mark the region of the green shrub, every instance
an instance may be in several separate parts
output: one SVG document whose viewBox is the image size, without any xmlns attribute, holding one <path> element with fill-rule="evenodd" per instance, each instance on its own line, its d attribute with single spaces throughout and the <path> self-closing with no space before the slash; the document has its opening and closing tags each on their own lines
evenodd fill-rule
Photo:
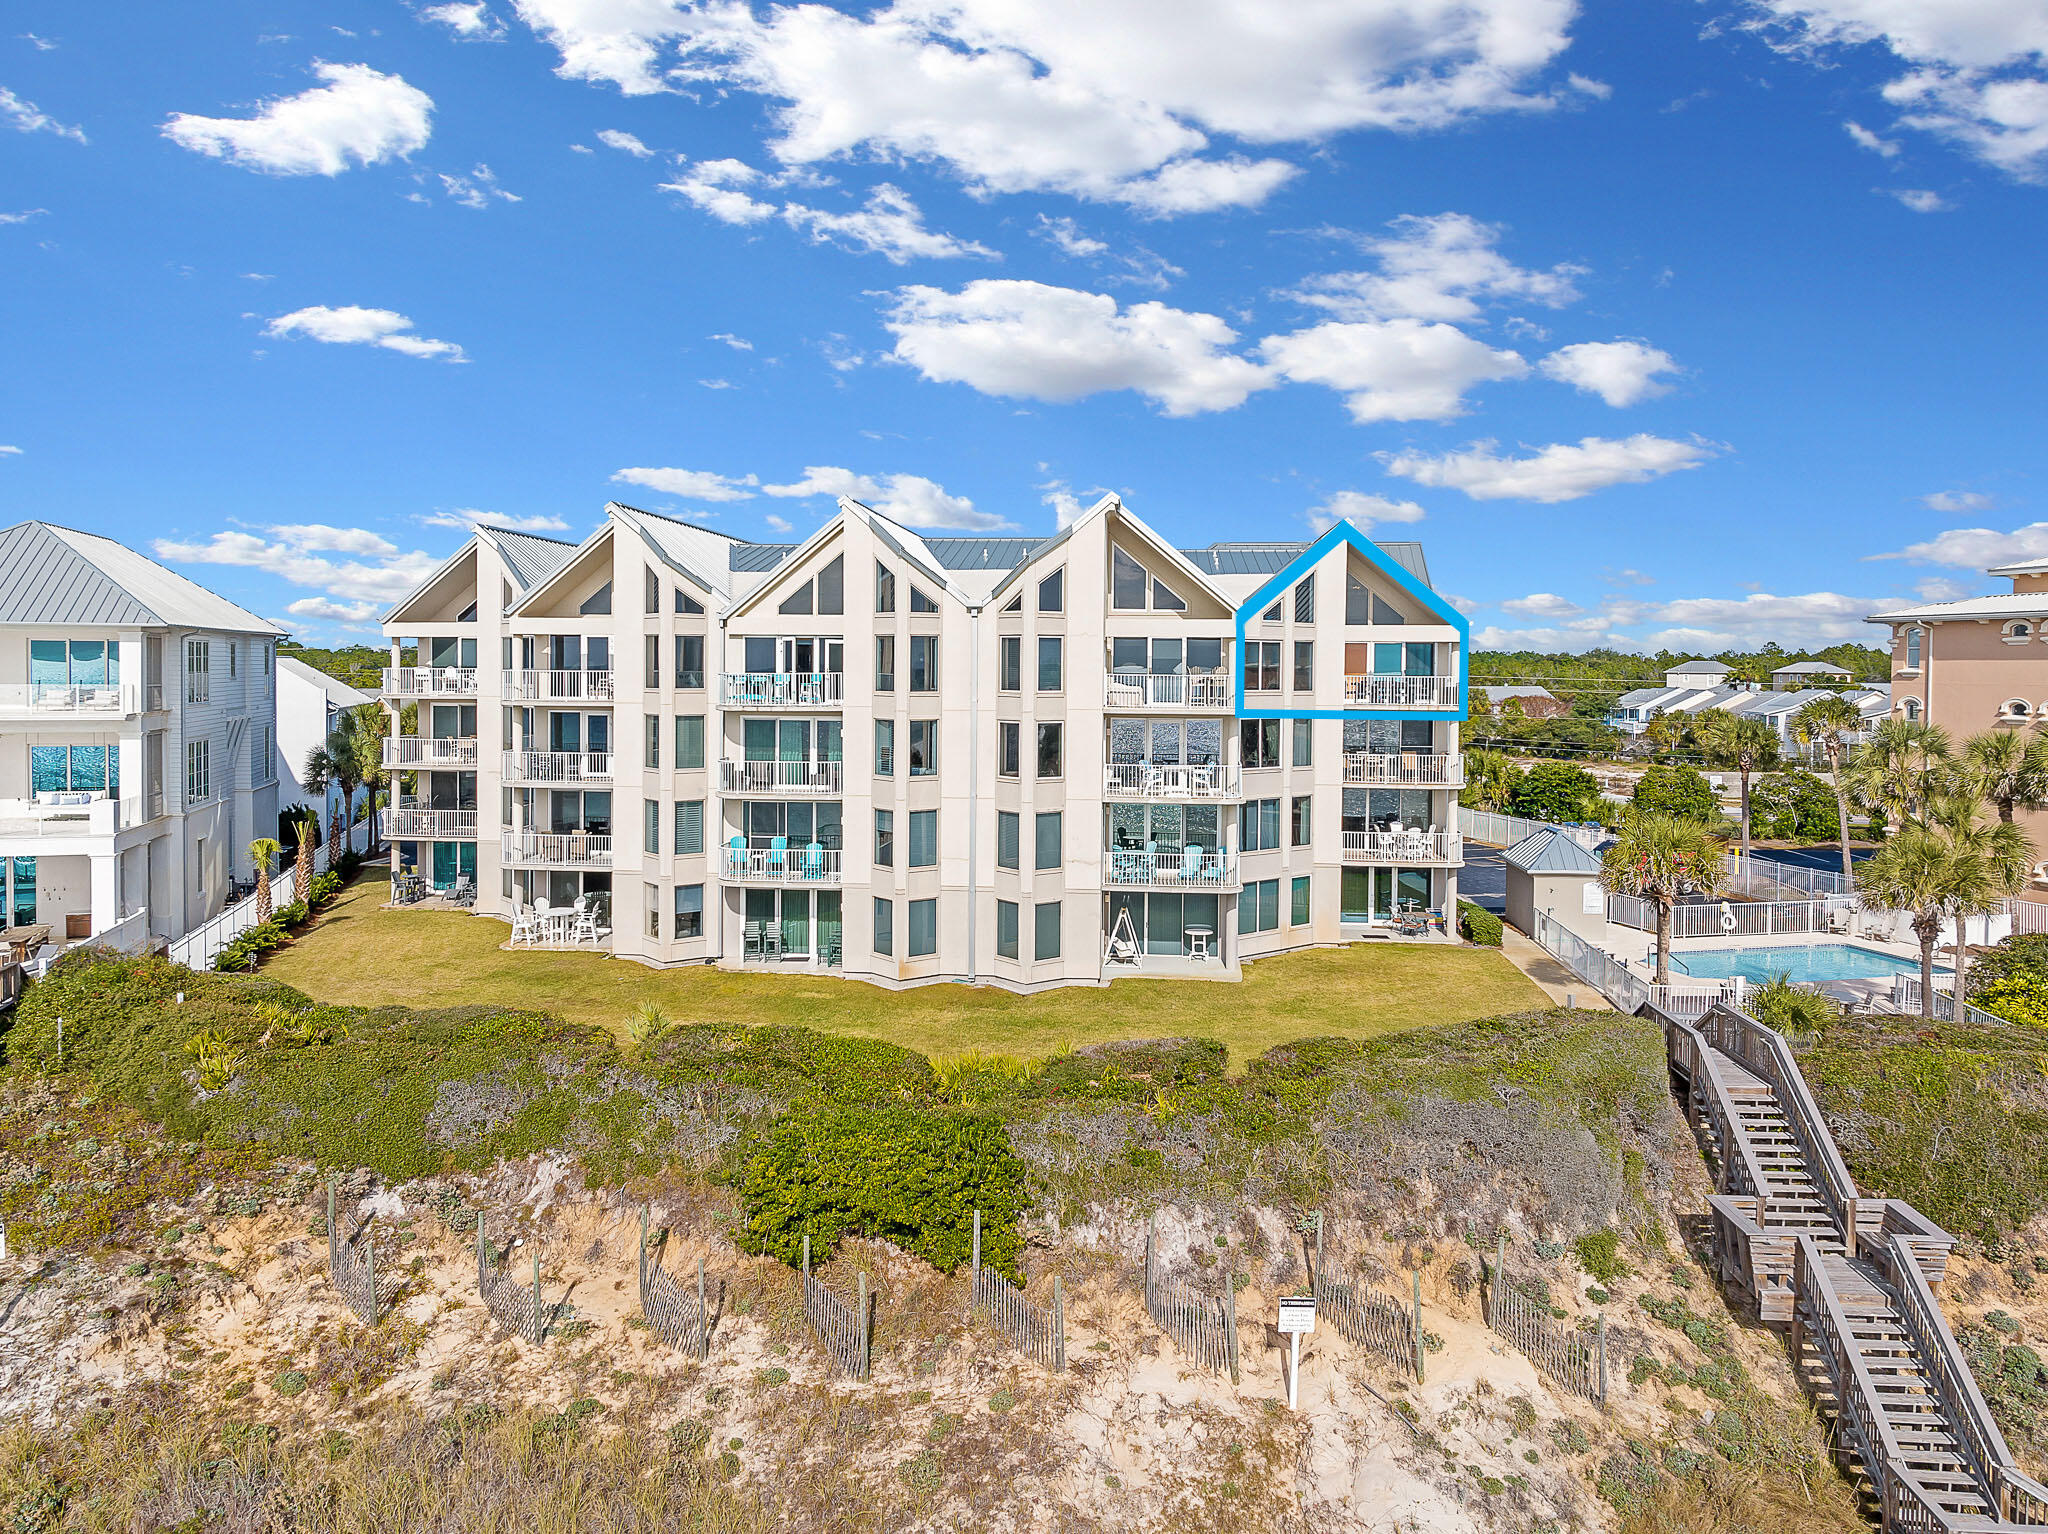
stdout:
<svg viewBox="0 0 2048 1534">
<path fill-rule="evenodd" d="M 1682 765 L 1659 764 L 1649 767 L 1638 781 L 1632 797 L 1636 808 L 1644 812 L 1667 814 L 1683 819 L 1712 824 L 1719 816 L 1719 807 L 1712 789 L 1703 775 L 1695 768 Z"/>
<path fill-rule="evenodd" d="M 1503 941 L 1504 929 L 1501 919 L 1483 908 L 1461 899 L 1458 903 L 1459 930 L 1467 940 L 1478 946 L 1500 947 Z"/>
<path fill-rule="evenodd" d="M 1600 1284 L 1608 1285 L 1626 1274 L 1627 1269 L 1620 1259 L 1620 1239 L 1618 1233 L 1609 1227 L 1580 1236 L 1573 1244 L 1581 1269 Z"/>
<path fill-rule="evenodd" d="M 1820 1033 L 1841 1016 L 1840 1005 L 1824 993 L 1793 985 L 1787 971 L 1776 975 L 1752 993 L 1750 1012 L 1759 1022 L 1789 1036 Z"/>
<path fill-rule="evenodd" d="M 343 871 L 331 870 L 314 876 L 309 887 L 309 902 L 315 909 L 328 903 L 340 893 L 346 881 Z"/>
<path fill-rule="evenodd" d="M 2048 974 L 2014 973 L 1995 979 L 1983 987 L 1971 986 L 1975 1004 L 1985 1010 L 2013 1022 L 2048 1029 Z"/>
<path fill-rule="evenodd" d="M 1560 761 L 1544 761 L 1532 766 L 1511 788 L 1507 808 L 1512 815 L 1550 822 L 1570 822 L 1589 818 L 1592 806 L 1601 798 L 1598 782 L 1585 769 Z"/>
<path fill-rule="evenodd" d="M 901 1106 L 870 1109 L 803 1107 L 780 1117 L 746 1163 L 737 1183 L 747 1218 L 735 1237 L 741 1249 L 799 1263 L 808 1234 L 814 1263 L 828 1257 L 844 1234 L 861 1234 L 885 1239 L 950 1273 L 969 1258 L 973 1210 L 981 1210 L 983 1262 L 1017 1281 L 1021 1243 L 1016 1221 L 1027 1203 L 1024 1164 L 1012 1153 L 1003 1124 L 993 1116 L 923 1112 Z"/>
<path fill-rule="evenodd" d="M 273 1383 L 273 1389 L 277 1394 L 288 1397 L 296 1396 L 304 1391 L 309 1383 L 308 1376 L 302 1371 L 295 1369 L 288 1369 L 277 1376 Z"/>
<path fill-rule="evenodd" d="M 1968 999 L 1980 1003 L 1982 992 L 2000 980 L 2018 976 L 2048 979 L 2048 934 L 2021 934 L 2009 937 L 1974 957 L 1969 967 L 1968 982 Z"/>
</svg>

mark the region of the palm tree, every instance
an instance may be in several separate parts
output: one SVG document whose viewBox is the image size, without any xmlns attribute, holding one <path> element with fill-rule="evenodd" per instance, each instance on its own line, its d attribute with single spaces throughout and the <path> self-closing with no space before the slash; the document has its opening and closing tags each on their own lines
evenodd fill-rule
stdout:
<svg viewBox="0 0 2048 1534">
<path fill-rule="evenodd" d="M 1720 709 L 1702 711 L 1695 719 L 1695 735 L 1711 765 L 1735 769 L 1739 772 L 1741 856 L 1746 867 L 1749 858 L 1751 835 L 1750 793 L 1751 775 L 1759 767 L 1773 766 L 1780 755 L 1780 740 L 1775 730 L 1761 719 Z"/>
<path fill-rule="evenodd" d="M 1966 918 L 1996 911 L 2005 897 L 2023 888 L 2030 851 L 2023 833 L 2010 823 L 1975 824 L 1970 801 L 1953 797 L 1934 800 L 1936 824 L 1905 824 L 1860 870 L 1859 891 L 1865 907 L 1908 914 L 1921 951 L 1922 1018 L 1933 1020 L 1933 955 L 1945 922 L 1954 921 L 1957 928 L 1956 997 L 1963 997 L 1967 976 Z"/>
<path fill-rule="evenodd" d="M 255 868 L 257 910 L 256 919 L 259 926 L 269 920 L 273 910 L 273 897 L 271 883 L 271 860 L 281 852 L 281 844 L 274 838 L 259 838 L 251 843 L 249 849 Z"/>
<path fill-rule="evenodd" d="M 1838 807 L 1838 822 L 1844 889 L 1853 881 L 1847 791 L 1841 778 L 1847 750 L 1845 736 L 1861 729 L 1861 712 L 1838 693 L 1809 701 L 1792 716 L 1790 727 L 1797 739 L 1809 749 L 1817 745 L 1825 756 Z"/>
<path fill-rule="evenodd" d="M 1692 731 L 1692 721 L 1688 716 L 1676 714 L 1659 714 L 1645 725 L 1643 736 L 1658 750 L 1667 754 L 1673 753 L 1687 743 Z"/>
<path fill-rule="evenodd" d="M 1604 854 L 1599 880 L 1606 890 L 1646 900 L 1656 909 L 1656 939 L 1655 984 L 1668 984 L 1673 905 L 1686 888 L 1712 888 L 1722 872 L 1723 844 L 1698 823 L 1661 814 L 1637 813 L 1624 817 L 1616 840 Z"/>
<path fill-rule="evenodd" d="M 1974 776 L 1977 795 L 1996 807 L 1999 821 L 2013 824 L 2016 809 L 2035 810 L 2048 806 L 2048 737 L 2023 735 L 2010 731 L 1987 731 L 1965 739 L 1961 752 L 1962 765 Z"/>
<path fill-rule="evenodd" d="M 330 865 L 347 848 L 354 790 L 361 784 L 360 747 L 357 733 L 345 717 L 331 729 L 324 742 L 309 752 L 301 773 L 301 782 L 309 791 L 325 796 L 330 786 L 341 792 L 341 807 L 331 819 L 329 835 Z"/>
<path fill-rule="evenodd" d="M 389 731 L 390 717 L 381 707 L 373 704 L 353 708 L 343 717 L 354 740 L 358 782 L 368 790 L 368 842 L 373 847 L 377 840 L 376 808 L 379 792 L 385 788 L 388 778 L 383 759 L 383 740 Z"/>
<path fill-rule="evenodd" d="M 1460 800 L 1472 807 L 1492 811 L 1505 810 L 1520 771 L 1506 753 L 1482 748 L 1465 753 L 1466 785 Z"/>
<path fill-rule="evenodd" d="M 1920 823 L 1930 803 L 1951 788 L 1955 762 L 1950 738 L 1943 729 L 1925 722 L 1893 718 L 1876 724 L 1868 742 L 1849 756 L 1844 776 L 1851 797 L 1864 808 L 1880 812 L 1891 826 Z"/>
<path fill-rule="evenodd" d="M 319 834 L 318 814 L 309 808 L 298 824 L 298 849 L 294 869 L 294 899 L 303 905 L 309 903 L 311 882 L 313 877 L 313 861 Z"/>
</svg>

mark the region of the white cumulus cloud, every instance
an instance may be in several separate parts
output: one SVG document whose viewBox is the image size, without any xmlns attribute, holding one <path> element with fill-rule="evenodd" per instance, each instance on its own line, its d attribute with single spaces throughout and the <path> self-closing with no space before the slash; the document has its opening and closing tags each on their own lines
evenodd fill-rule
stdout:
<svg viewBox="0 0 2048 1534">
<path fill-rule="evenodd" d="M 350 623 L 362 623 L 373 618 L 381 611 L 383 604 L 371 601 L 344 602 L 322 597 L 296 599 L 287 605 L 286 611 L 293 617 Z"/>
<path fill-rule="evenodd" d="M 1597 395 L 1612 407 L 1626 407 L 1668 391 L 1669 386 L 1659 381 L 1661 375 L 1679 371 L 1676 363 L 1669 354 L 1639 341 L 1621 340 L 1615 342 L 1570 344 L 1546 356 L 1539 365 L 1543 375 Z"/>
<path fill-rule="evenodd" d="M 1886 139 L 1854 120 L 1847 120 L 1844 124 L 1845 130 L 1857 145 L 1887 158 L 1895 158 L 1901 153 L 1901 146 L 1895 141 Z"/>
<path fill-rule="evenodd" d="M 1279 374 L 1296 381 L 1319 383 L 1344 393 L 1351 418 L 1360 424 L 1390 420 L 1447 420 L 1464 413 L 1463 394 L 1480 383 L 1525 377 L 1529 365 L 1516 351 L 1494 349 L 1450 324 L 1403 318 L 1377 321 L 1329 322 L 1284 336 L 1269 337 L 1260 344 L 1260 353 Z"/>
<path fill-rule="evenodd" d="M 1377 261 L 1375 270 L 1326 273 L 1307 280 L 1293 296 L 1347 319 L 1411 318 L 1463 322 L 1479 318 L 1482 304 L 1521 301 L 1556 309 L 1579 298 L 1575 282 L 1584 268 L 1563 263 L 1546 271 L 1520 268 L 1497 251 L 1502 229 L 1457 212 L 1430 216 L 1404 215 L 1390 223 L 1391 235 L 1362 239 L 1360 247 Z"/>
<path fill-rule="evenodd" d="M 1304 516 L 1317 537 L 1340 521 L 1346 521 L 1368 533 L 1377 524 L 1405 524 L 1423 520 L 1426 515 L 1425 508 L 1413 501 L 1398 501 L 1378 495 L 1350 490 L 1336 491 L 1319 505 L 1309 509 Z"/>
<path fill-rule="evenodd" d="M 1950 210 L 1951 204 L 1937 192 L 1925 189 L 1893 189 L 1888 193 L 1910 210 L 1919 213 L 1932 213 Z"/>
<path fill-rule="evenodd" d="M 912 529 L 1008 530 L 1014 525 L 997 516 L 976 510 L 969 498 L 952 494 L 927 477 L 898 473 L 879 478 L 861 475 L 841 467 L 807 466 L 801 479 L 787 484 L 763 484 L 762 493 L 777 497 L 848 496 Z"/>
<path fill-rule="evenodd" d="M 488 207 L 494 199 L 517 203 L 521 197 L 501 187 L 489 166 L 479 163 L 468 176 L 441 174 L 437 175 L 447 196 L 460 205 L 479 210 Z"/>
<path fill-rule="evenodd" d="M 1920 498 L 1923 504 L 1930 510 L 1948 513 L 1965 513 L 1988 509 L 1993 505 L 1993 498 L 1981 492 L 1951 490 L 1931 493 Z"/>
<path fill-rule="evenodd" d="M 421 516 L 418 520 L 424 525 L 467 530 L 480 527 L 501 529 L 514 532 L 547 533 L 566 531 L 569 525 L 563 518 L 546 514 L 514 515 L 467 507 L 458 507 Z"/>
<path fill-rule="evenodd" d="M 1269 371 L 1229 350 L 1237 335 L 1221 318 L 1149 301 L 1122 308 L 1109 296 L 1021 280 L 982 279 L 954 294 L 921 285 L 901 289 L 884 322 L 896 339 L 893 359 L 913 366 L 929 381 L 966 383 L 984 393 L 1067 403 L 1097 393 L 1129 389 L 1155 401 L 1168 415 L 1182 416 L 1232 408 L 1275 381 Z"/>
<path fill-rule="evenodd" d="M 164 135 L 185 148 L 267 173 L 337 175 L 353 164 L 365 166 L 412 155 L 428 142 L 433 100 L 396 74 L 386 75 L 366 65 L 315 63 L 314 74 L 327 83 L 293 96 L 271 100 L 252 118 L 209 117 L 185 113 L 173 114 L 161 128 Z"/>
<path fill-rule="evenodd" d="M 318 524 L 282 524 L 253 532 L 240 530 L 217 532 L 204 541 L 157 539 L 152 546 L 157 557 L 174 563 L 212 564 L 257 569 L 295 585 L 317 589 L 342 602 L 395 601 L 408 593 L 440 565 L 441 559 L 420 550 L 404 551 L 373 531 Z"/>
<path fill-rule="evenodd" d="M 459 38 L 472 41 L 499 39 L 504 35 L 503 24 L 489 11 L 485 0 L 446 0 L 442 3 L 423 5 L 417 12 L 421 20 L 445 26 Z"/>
<path fill-rule="evenodd" d="M 1503 611 L 1520 616 L 1539 619 L 1568 619 L 1580 616 L 1586 611 L 1579 604 L 1553 593 L 1535 593 L 1525 597 L 1505 600 L 1499 604 Z"/>
<path fill-rule="evenodd" d="M 1545 109 L 1553 100 L 1530 87 L 1567 44 L 1573 0 L 1325 0 L 1286 8 L 1245 0 L 903 0 L 855 14 L 810 3 L 757 11 L 747 4 L 685 5 L 679 0 L 514 0 L 519 16 L 558 51 L 563 76 L 611 83 L 629 95 L 701 85 L 755 93 L 774 104 L 772 153 L 791 166 L 855 157 L 938 161 L 979 191 L 1061 191 L 1165 214 L 1258 203 L 1294 171 L 1288 162 L 1216 150 L 1212 134 L 1259 146 L 1313 142 L 1353 128 L 1423 131 L 1498 112 Z"/>
<path fill-rule="evenodd" d="M 662 186 L 723 222 L 747 227 L 774 217 L 821 242 L 833 242 L 859 253 L 879 254 L 897 265 L 914 258 L 929 259 L 995 255 L 987 247 L 927 228 L 921 212 L 905 191 L 885 181 L 870 190 L 863 208 L 838 212 L 791 201 L 777 203 L 754 194 L 781 186 L 788 177 L 772 175 L 734 159 L 694 162 Z"/>
<path fill-rule="evenodd" d="M 655 152 L 634 134 L 623 130 L 605 129 L 598 131 L 595 135 L 599 141 L 609 147 L 639 158 L 650 158 Z"/>
<path fill-rule="evenodd" d="M 618 470 L 611 477 L 613 482 L 637 485 L 686 499 L 708 502 L 730 502 L 752 498 L 759 483 L 757 476 L 749 475 L 735 479 L 712 472 L 665 467 L 635 467 Z"/>
<path fill-rule="evenodd" d="M 2009 563 L 2048 557 L 2048 522 L 2037 522 L 2006 532 L 1985 528 L 1954 528 L 1895 552 L 1870 557 L 1982 570 Z"/>
<path fill-rule="evenodd" d="M 65 124 L 43 112 L 33 103 L 22 98 L 6 87 L 0 87 L 0 117 L 20 131 L 26 133 L 45 132 L 83 144 L 89 142 L 82 128 Z"/>
<path fill-rule="evenodd" d="M 1698 467 L 1721 449 L 1698 439 L 1683 441 L 1638 434 L 1622 439 L 1583 438 L 1576 444 L 1550 444 L 1525 457 L 1500 457 L 1492 443 L 1480 443 L 1466 449 L 1436 456 L 1410 451 L 1378 455 L 1389 472 L 1427 486 L 1458 489 L 1475 500 L 1522 499 L 1548 504 L 1571 500 L 1617 484 L 1646 482 L 1674 472 Z"/>
<path fill-rule="evenodd" d="M 2048 178 L 2048 13 L 2036 0 L 1750 0 L 1759 25 L 1774 33 L 1788 50 L 1820 54 L 1875 44 L 1888 50 L 1904 70 L 1882 88 L 1883 98 L 1898 111 L 1897 124 L 1945 139 L 1975 157 L 2021 180 Z"/>
<path fill-rule="evenodd" d="M 467 360 L 460 345 L 413 334 L 414 321 L 394 311 L 356 306 L 310 306 L 270 320 L 264 333 L 279 338 L 300 335 L 325 343 L 375 345 L 417 358 L 461 362 Z"/>
</svg>

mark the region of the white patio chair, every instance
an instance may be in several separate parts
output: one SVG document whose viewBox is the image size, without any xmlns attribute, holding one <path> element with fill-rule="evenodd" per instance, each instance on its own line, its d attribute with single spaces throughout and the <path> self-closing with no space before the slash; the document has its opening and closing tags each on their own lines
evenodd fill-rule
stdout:
<svg viewBox="0 0 2048 1534">
<path fill-rule="evenodd" d="M 541 929 L 540 917 L 531 907 L 515 907 L 510 941 L 513 946 L 531 945 L 539 936 Z"/>
</svg>

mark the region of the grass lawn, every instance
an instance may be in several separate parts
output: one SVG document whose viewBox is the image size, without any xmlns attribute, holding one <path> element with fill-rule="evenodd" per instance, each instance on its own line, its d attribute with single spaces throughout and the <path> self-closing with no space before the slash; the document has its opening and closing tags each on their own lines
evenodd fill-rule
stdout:
<svg viewBox="0 0 2048 1534">
<path fill-rule="evenodd" d="M 499 921 L 455 913 L 381 910 L 387 880 L 380 873 L 359 879 L 303 936 L 271 955 L 261 972 L 326 1002 L 434 1007 L 478 1003 L 526 1007 L 617 1030 L 639 1002 L 654 1001 L 677 1023 L 787 1024 L 888 1041 L 931 1055 L 983 1052 L 1031 1057 L 1114 1039 L 1187 1035 L 1220 1039 L 1236 1066 L 1278 1044 L 1316 1035 L 1367 1036 L 1545 1007 L 1549 1000 L 1496 950 L 1414 944 L 1363 944 L 1266 959 L 1249 966 L 1239 984 L 1186 980 L 1125 980 L 1106 988 L 1073 986 L 1026 998 L 993 988 L 945 984 L 900 991 L 818 976 L 730 972 L 703 965 L 662 971 L 593 954 L 499 949 L 509 929 Z"/>
</svg>

